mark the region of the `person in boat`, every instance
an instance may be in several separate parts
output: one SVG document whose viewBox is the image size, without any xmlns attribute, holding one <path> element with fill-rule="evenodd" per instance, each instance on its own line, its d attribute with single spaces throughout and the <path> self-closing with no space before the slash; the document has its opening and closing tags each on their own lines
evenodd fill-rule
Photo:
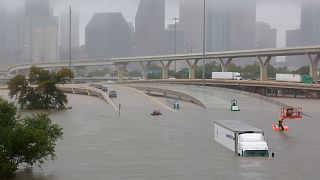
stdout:
<svg viewBox="0 0 320 180">
<path fill-rule="evenodd" d="M 284 118 L 280 117 L 279 116 L 278 123 L 279 130 L 284 131 L 284 128 L 283 124 Z"/>
</svg>

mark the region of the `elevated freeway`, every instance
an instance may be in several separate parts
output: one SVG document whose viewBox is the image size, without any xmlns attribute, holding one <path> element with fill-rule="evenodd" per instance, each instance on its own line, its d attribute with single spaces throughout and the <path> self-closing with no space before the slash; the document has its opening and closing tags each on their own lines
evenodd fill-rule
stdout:
<svg viewBox="0 0 320 180">
<path fill-rule="evenodd" d="M 244 58 L 255 57 L 260 66 L 260 80 L 265 81 L 268 79 L 267 74 L 267 69 L 272 57 L 283 56 L 288 56 L 303 55 L 308 58 L 310 66 L 310 75 L 315 79 L 317 79 L 317 69 L 320 59 L 320 46 L 305 46 L 303 47 L 277 48 L 273 49 L 256 49 L 236 51 L 207 52 L 205 56 L 199 53 L 156 56 L 132 57 L 104 59 L 97 59 L 76 61 L 72 61 L 72 66 L 76 68 L 77 67 L 111 65 L 116 66 L 118 71 L 118 79 L 122 81 L 126 66 L 128 63 L 139 63 L 141 66 L 146 80 L 147 76 L 147 71 L 152 62 L 160 62 L 162 70 L 163 79 L 167 79 L 171 63 L 175 61 L 186 61 L 189 66 L 189 79 L 195 79 L 195 72 L 198 62 L 202 59 L 217 59 L 221 62 L 222 71 L 228 71 L 232 61 L 237 58 Z M 45 68 L 62 67 L 69 67 L 69 61 L 58 61 L 56 62 L 37 62 L 25 64 L 20 64 L 9 67 L 9 71 L 12 72 L 28 69 L 32 66 L 36 66 Z"/>
<path fill-rule="evenodd" d="M 289 95 L 293 97 L 301 96 L 315 98 L 320 98 L 320 84 L 312 84 L 298 83 L 284 82 L 268 81 L 234 80 L 226 80 L 208 79 L 204 80 L 198 79 L 187 79 L 181 80 L 183 79 L 178 79 L 174 80 L 170 79 L 171 80 L 150 80 L 140 81 L 142 80 L 134 81 L 122 81 L 117 83 L 122 84 L 148 84 L 152 85 L 159 84 L 171 84 L 175 85 L 179 84 L 184 85 L 195 85 L 202 86 L 200 85 L 221 87 L 234 89 L 251 92 L 259 94 L 266 96 L 287 96 Z"/>
</svg>

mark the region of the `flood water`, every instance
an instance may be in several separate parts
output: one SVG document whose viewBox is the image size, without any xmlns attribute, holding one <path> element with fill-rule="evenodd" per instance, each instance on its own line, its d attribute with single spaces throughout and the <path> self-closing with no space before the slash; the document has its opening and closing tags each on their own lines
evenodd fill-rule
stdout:
<svg viewBox="0 0 320 180">
<path fill-rule="evenodd" d="M 69 101 L 73 109 L 69 110 L 51 112 L 50 117 L 64 128 L 64 139 L 57 144 L 56 150 L 57 160 L 45 162 L 42 168 L 36 167 L 25 170 L 20 170 L 14 180 L 31 179 L 29 180 L 88 179 L 135 179 L 139 180 L 162 179 L 256 179 L 318 179 L 320 172 L 320 139 L 318 134 L 320 126 L 320 113 L 316 111 L 320 105 L 319 101 L 295 100 L 288 100 L 301 106 L 311 115 L 300 120 L 291 120 L 287 122 L 292 131 L 285 133 L 273 132 L 271 126 L 279 114 L 279 107 L 263 100 L 217 89 L 195 87 L 191 86 L 168 87 L 196 96 L 207 105 L 207 109 L 203 109 L 192 104 L 181 102 L 181 109 L 175 112 L 162 105 L 171 105 L 164 101 L 149 98 L 140 93 L 128 88 L 116 86 L 112 86 L 107 88 L 117 90 L 118 98 L 113 100 L 116 105 L 121 103 L 122 111 L 120 117 L 113 107 L 94 97 L 79 95 L 68 95 Z M 275 158 L 246 158 L 234 156 L 234 153 L 213 140 L 213 121 L 220 119 L 233 119 L 242 121 L 264 130 L 271 150 L 275 154 Z M 230 100 L 236 98 L 239 104 L 240 112 L 229 112 Z M 163 115 L 158 117 L 150 117 L 150 112 L 155 109 L 160 109 Z"/>
</svg>

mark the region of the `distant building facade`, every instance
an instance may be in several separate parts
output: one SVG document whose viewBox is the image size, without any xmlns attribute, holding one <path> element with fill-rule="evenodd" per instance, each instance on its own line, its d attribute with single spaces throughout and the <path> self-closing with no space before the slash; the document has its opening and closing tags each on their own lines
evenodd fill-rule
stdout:
<svg viewBox="0 0 320 180">
<path fill-rule="evenodd" d="M 87 25 L 85 31 L 85 46 L 87 54 L 90 59 L 103 58 L 126 57 L 131 55 L 131 30 L 127 22 L 121 13 L 96 13 Z"/>
<path fill-rule="evenodd" d="M 320 45 L 320 23 L 319 19 L 320 15 L 320 2 L 318 1 L 307 1 L 302 4 L 301 13 L 301 28 L 300 26 L 301 32 L 301 45 Z"/>
<path fill-rule="evenodd" d="M 165 43 L 165 0 L 141 0 L 138 9 L 135 19 L 135 23 L 134 46 L 134 55 L 138 56 L 149 55 L 158 55 L 165 54 L 165 47 L 164 49 Z"/>
<path fill-rule="evenodd" d="M 255 43 L 255 47 L 259 49 L 266 48 L 276 48 L 277 44 L 277 30 L 273 28 L 268 24 L 264 22 L 257 22 L 256 25 Z"/>
<path fill-rule="evenodd" d="M 69 41 L 70 21 L 70 17 L 69 13 L 63 13 L 61 14 L 60 15 L 59 21 L 60 23 L 60 43 L 59 47 L 62 51 L 63 50 L 69 49 Z M 79 25 L 79 14 L 75 12 L 72 12 L 71 19 L 71 47 L 74 48 L 79 48 Z"/>
<path fill-rule="evenodd" d="M 184 34 L 184 47 L 185 53 L 191 52 L 202 52 L 203 42 L 202 44 L 203 30 L 203 4 L 201 1 L 189 0 L 181 0 L 179 6 L 179 30 L 181 30 Z"/>
<path fill-rule="evenodd" d="M 51 61 L 56 61 L 58 58 L 58 36 L 59 32 L 58 25 L 58 17 L 54 17 L 50 5 L 49 0 L 26 0 L 25 9 L 25 16 L 23 20 L 22 30 L 23 32 L 22 46 L 23 52 L 23 62 L 28 62 Z"/>
<path fill-rule="evenodd" d="M 69 59 L 69 45 L 70 17 L 69 13 L 61 13 L 59 19 L 59 27 L 60 29 L 59 34 L 60 38 L 59 45 L 59 60 L 64 60 Z M 80 49 L 79 38 L 80 40 L 79 14 L 76 12 L 72 12 L 71 19 L 71 53 L 72 51 L 71 56 L 72 60 L 80 59 Z"/>
<path fill-rule="evenodd" d="M 286 31 L 286 47 L 294 47 L 301 46 L 302 44 L 301 35 L 301 31 L 300 29 L 296 29 L 294 30 L 290 30 Z M 308 65 L 308 61 L 305 56 L 287 56 L 286 59 L 286 64 L 289 68 L 290 69 L 294 70 L 300 68 L 300 67 Z"/>
<path fill-rule="evenodd" d="M 207 1 L 206 10 L 206 51 L 224 51 L 228 50 L 251 49 L 255 47 L 255 34 L 256 12 L 256 3 L 254 0 L 242 1 L 232 1 L 232 3 L 221 0 L 214 0 L 210 1 Z M 180 2 L 180 30 L 184 32 L 185 44 L 189 46 L 192 45 L 195 52 L 201 52 L 203 45 L 203 1 L 185 0 Z"/>
</svg>

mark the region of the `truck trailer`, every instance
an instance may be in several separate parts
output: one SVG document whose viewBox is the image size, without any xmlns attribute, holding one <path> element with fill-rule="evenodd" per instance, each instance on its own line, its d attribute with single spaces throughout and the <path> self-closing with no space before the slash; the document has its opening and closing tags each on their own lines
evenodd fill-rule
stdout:
<svg viewBox="0 0 320 180">
<path fill-rule="evenodd" d="M 311 76 L 309 75 L 292 74 L 276 74 L 276 81 L 291 82 L 308 83 L 314 83 L 314 82 Z"/>
<path fill-rule="evenodd" d="M 214 137 L 215 141 L 221 144 L 231 150 L 235 152 L 235 155 L 239 156 L 250 157 L 269 157 L 269 152 L 267 143 L 264 139 L 264 132 L 261 130 L 254 127 L 238 121 L 230 120 L 220 120 L 218 121 L 214 121 Z"/>
<path fill-rule="evenodd" d="M 242 78 L 240 74 L 241 73 L 235 72 L 212 72 L 212 79 L 220 79 L 235 80 L 241 80 Z"/>
</svg>

